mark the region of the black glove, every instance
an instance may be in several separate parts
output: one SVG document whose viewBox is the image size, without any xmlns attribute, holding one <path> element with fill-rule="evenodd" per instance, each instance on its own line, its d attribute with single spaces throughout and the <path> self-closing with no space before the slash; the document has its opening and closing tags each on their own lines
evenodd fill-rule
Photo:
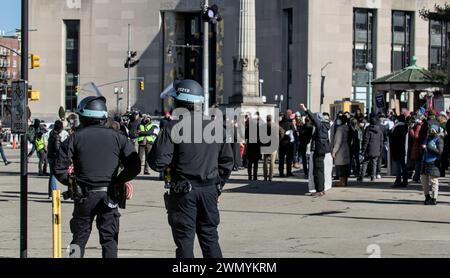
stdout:
<svg viewBox="0 0 450 278">
<path fill-rule="evenodd" d="M 114 203 L 118 205 L 120 209 L 126 209 L 126 202 L 127 198 L 126 193 L 126 189 L 125 184 L 116 184 L 111 188 L 110 189 L 109 196 Z"/>
<path fill-rule="evenodd" d="M 69 183 L 68 190 L 62 194 L 64 200 L 78 200 L 82 199 L 84 195 L 81 188 L 77 185 L 76 180 L 74 176 L 71 176 L 69 179 Z"/>
<path fill-rule="evenodd" d="M 220 196 L 222 195 L 223 189 L 225 185 L 225 183 L 226 182 L 222 181 L 221 182 L 217 184 L 217 189 L 219 197 Z"/>
</svg>

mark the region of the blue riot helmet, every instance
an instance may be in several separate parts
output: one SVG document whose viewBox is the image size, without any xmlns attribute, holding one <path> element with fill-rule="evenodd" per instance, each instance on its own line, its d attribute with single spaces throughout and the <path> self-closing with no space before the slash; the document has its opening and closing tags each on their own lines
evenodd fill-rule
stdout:
<svg viewBox="0 0 450 278">
<path fill-rule="evenodd" d="M 98 97 L 92 96 L 90 96 L 83 99 L 78 106 L 77 110 L 77 114 L 82 118 L 94 119 L 99 120 L 106 120 L 108 117 L 108 115 L 106 103 L 106 98 L 102 96 Z"/>
<path fill-rule="evenodd" d="M 161 97 L 162 99 L 166 99 L 170 97 L 174 98 L 175 106 L 178 107 L 182 107 L 189 108 L 196 107 L 200 108 L 204 104 L 205 100 L 203 89 L 201 85 L 197 82 L 193 80 L 185 79 L 187 80 L 177 80 L 162 92 Z"/>
</svg>

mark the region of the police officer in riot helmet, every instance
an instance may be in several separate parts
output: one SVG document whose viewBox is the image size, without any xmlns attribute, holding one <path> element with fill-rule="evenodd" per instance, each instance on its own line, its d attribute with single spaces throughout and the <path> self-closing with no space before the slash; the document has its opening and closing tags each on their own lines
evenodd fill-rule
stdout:
<svg viewBox="0 0 450 278">
<path fill-rule="evenodd" d="M 174 240 L 177 247 L 176 252 L 176 258 L 194 258 L 194 239 L 197 234 L 204 258 L 221 258 L 222 254 L 219 243 L 219 238 L 217 229 L 220 219 L 218 208 L 218 200 L 222 189 L 230 175 L 233 167 L 233 156 L 231 145 L 225 142 L 207 143 L 203 138 L 202 143 L 194 143 L 193 137 L 187 142 L 172 139 L 172 132 L 178 124 L 185 130 L 190 129 L 192 137 L 194 136 L 194 112 L 199 112 L 204 103 L 203 88 L 195 81 L 191 80 L 175 81 L 173 88 L 169 95 L 173 98 L 176 108 L 185 108 L 191 115 L 190 119 L 175 120 L 164 126 L 154 144 L 148 159 L 148 163 L 153 170 L 160 172 L 169 170 L 170 176 L 170 191 L 164 195 L 168 216 L 168 221 L 171 227 Z M 212 122 L 207 120 L 202 120 L 200 126 L 204 127 Z"/>
<path fill-rule="evenodd" d="M 63 184 L 69 186 L 69 195 L 74 201 L 74 208 L 73 217 L 70 223 L 70 228 L 73 235 L 71 257 L 84 257 L 84 251 L 90 235 L 93 222 L 95 217 L 100 237 L 100 243 L 102 247 L 102 254 L 104 258 L 117 258 L 118 252 L 119 217 L 119 207 L 124 208 L 124 201 L 127 189 L 125 184 L 133 179 L 139 174 L 140 160 L 132 143 L 124 136 L 105 126 L 108 116 L 105 97 L 87 97 L 80 102 L 77 111 L 81 125 L 77 132 L 73 134 L 62 144 L 59 155 L 56 159 L 54 173 L 58 180 Z M 123 165 L 123 170 L 119 173 L 119 165 Z"/>
</svg>

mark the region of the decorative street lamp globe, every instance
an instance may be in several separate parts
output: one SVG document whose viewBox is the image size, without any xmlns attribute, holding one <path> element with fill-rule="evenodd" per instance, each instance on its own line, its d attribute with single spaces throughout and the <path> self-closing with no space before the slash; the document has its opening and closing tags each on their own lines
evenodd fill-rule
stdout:
<svg viewBox="0 0 450 278">
<path fill-rule="evenodd" d="M 209 18 L 211 19 L 215 17 L 215 12 L 213 10 L 209 9 L 208 9 L 207 13 Z"/>
<path fill-rule="evenodd" d="M 366 64 L 366 69 L 369 71 L 373 71 L 374 66 L 373 65 L 373 64 L 369 62 L 369 63 Z"/>
</svg>

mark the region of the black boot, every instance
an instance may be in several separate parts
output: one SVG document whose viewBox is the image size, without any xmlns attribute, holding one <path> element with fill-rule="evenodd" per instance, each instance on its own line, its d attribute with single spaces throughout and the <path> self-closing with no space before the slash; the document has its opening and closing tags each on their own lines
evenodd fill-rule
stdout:
<svg viewBox="0 0 450 278">
<path fill-rule="evenodd" d="M 436 206 L 437 204 L 437 199 L 433 198 L 431 198 L 430 205 L 432 206 Z"/>
<path fill-rule="evenodd" d="M 431 205 L 431 201 L 432 199 L 430 195 L 426 195 L 426 197 L 425 195 L 426 199 L 424 203 L 424 205 L 427 205 L 425 206 Z"/>
</svg>

